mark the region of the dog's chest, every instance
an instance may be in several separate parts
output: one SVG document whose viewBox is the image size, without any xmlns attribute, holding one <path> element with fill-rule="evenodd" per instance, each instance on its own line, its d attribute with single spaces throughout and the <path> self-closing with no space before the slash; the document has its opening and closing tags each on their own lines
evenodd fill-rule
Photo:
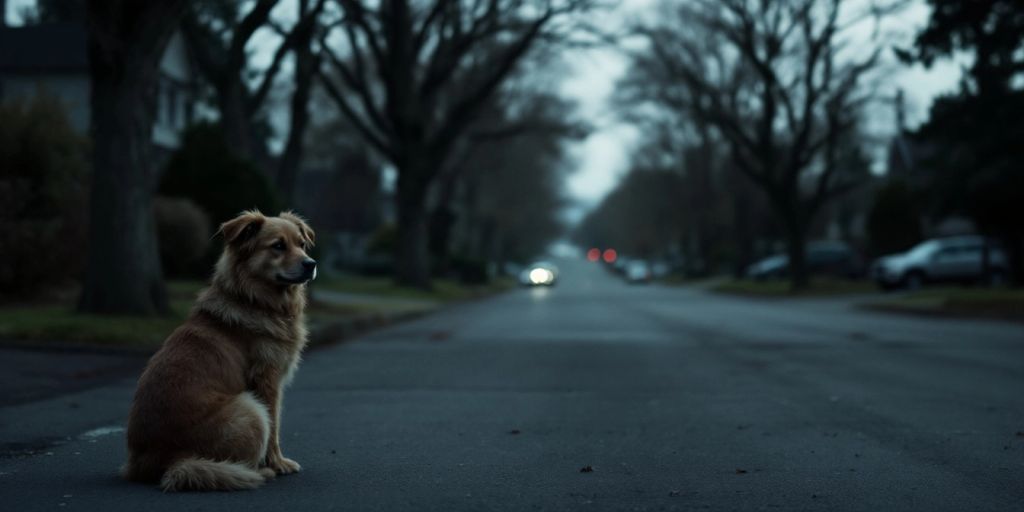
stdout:
<svg viewBox="0 0 1024 512">
<path fill-rule="evenodd" d="M 300 359 L 301 346 L 297 344 L 289 344 L 271 340 L 260 340 L 251 344 L 249 356 L 250 365 L 250 377 L 251 381 L 275 378 L 283 382 L 289 381 Z"/>
</svg>

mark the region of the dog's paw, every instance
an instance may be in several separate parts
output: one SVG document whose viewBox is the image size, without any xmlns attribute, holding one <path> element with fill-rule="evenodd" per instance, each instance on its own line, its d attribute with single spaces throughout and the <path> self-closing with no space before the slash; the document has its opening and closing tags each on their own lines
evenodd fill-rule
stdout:
<svg viewBox="0 0 1024 512">
<path fill-rule="evenodd" d="M 269 460 L 267 466 L 275 471 L 278 475 L 290 474 L 299 472 L 301 468 L 300 464 L 295 461 L 285 457 L 281 456 L 279 457 L 275 457 Z"/>
</svg>

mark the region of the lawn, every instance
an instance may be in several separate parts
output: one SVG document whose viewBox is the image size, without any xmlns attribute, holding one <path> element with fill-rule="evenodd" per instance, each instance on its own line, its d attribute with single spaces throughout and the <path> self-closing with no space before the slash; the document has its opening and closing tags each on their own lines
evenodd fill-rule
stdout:
<svg viewBox="0 0 1024 512">
<path fill-rule="evenodd" d="M 794 292 L 790 288 L 789 282 L 785 280 L 772 280 L 760 281 L 736 279 L 727 280 L 711 285 L 708 289 L 714 292 L 729 294 L 759 297 L 793 297 L 843 295 L 873 293 L 878 291 L 876 286 L 870 281 L 863 281 L 828 278 L 813 278 L 808 288 Z"/>
<path fill-rule="evenodd" d="M 0 338 L 24 341 L 31 341 L 91 344 L 127 348 L 154 349 L 182 322 L 193 304 L 195 296 L 206 284 L 200 281 L 169 281 L 168 288 L 171 312 L 167 315 L 150 317 L 80 314 L 75 312 L 72 304 L 62 303 L 37 304 L 0 308 Z"/>
<path fill-rule="evenodd" d="M 1019 321 L 1024 321 L 1024 289 L 998 289 L 976 287 L 972 288 L 935 288 L 921 290 L 887 298 L 863 305 L 864 307 L 875 310 L 943 316 L 951 316 L 991 318 Z"/>
<path fill-rule="evenodd" d="M 44 342 L 81 343 L 131 348 L 150 349 L 158 347 L 168 334 L 181 323 L 191 305 L 191 301 L 173 301 L 171 315 L 155 317 L 143 317 L 96 315 L 74 313 L 73 308 L 63 305 L 49 305 L 0 309 L 0 338 L 24 341 L 36 340 Z"/>
<path fill-rule="evenodd" d="M 46 303 L 0 307 L 0 339 L 26 342 L 97 345 L 153 351 L 186 317 L 197 294 L 207 283 L 199 281 L 170 281 L 167 286 L 172 310 L 165 316 L 145 317 L 80 314 L 75 312 L 72 300 L 66 299 Z M 429 291 L 399 287 L 393 284 L 390 279 L 355 276 L 340 276 L 316 281 L 315 287 L 354 294 L 401 299 L 422 299 L 441 303 L 478 297 L 506 289 L 512 285 L 511 281 L 500 280 L 486 286 L 468 287 L 446 280 L 435 281 L 434 289 Z M 337 332 L 340 324 L 352 323 L 371 325 L 380 324 L 382 318 L 396 318 L 415 313 L 421 313 L 430 309 L 425 307 L 411 311 L 407 305 L 398 307 L 385 301 L 369 301 L 362 303 L 358 299 L 341 304 L 319 301 L 312 302 L 306 310 L 312 332 L 311 341 L 325 341 L 324 336 L 317 336 L 317 330 L 322 328 L 326 331 Z M 63 294 L 71 298 L 76 294 Z"/>
</svg>

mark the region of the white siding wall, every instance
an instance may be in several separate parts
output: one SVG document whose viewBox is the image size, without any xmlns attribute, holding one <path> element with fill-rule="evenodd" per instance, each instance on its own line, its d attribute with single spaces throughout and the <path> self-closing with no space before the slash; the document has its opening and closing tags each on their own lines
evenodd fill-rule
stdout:
<svg viewBox="0 0 1024 512">
<path fill-rule="evenodd" d="M 165 149 L 176 149 L 180 144 L 180 134 L 189 122 L 189 107 L 193 98 L 188 87 L 192 77 L 185 45 L 181 33 L 174 33 L 160 63 L 161 77 L 158 89 L 157 110 L 152 133 L 153 143 Z M 73 127 L 81 133 L 88 134 L 90 119 L 90 87 L 88 75 L 84 72 L 77 74 L 30 75 L 16 75 L 0 76 L 0 100 L 10 100 L 29 99 L 42 90 L 60 99 L 66 107 Z"/>
<path fill-rule="evenodd" d="M 170 40 L 160 63 L 161 79 L 158 89 L 157 113 L 153 128 L 153 141 L 156 145 L 170 149 L 177 148 L 180 144 L 180 136 L 189 119 L 188 105 L 191 99 L 187 85 L 192 78 L 186 48 L 181 34 L 176 32 Z"/>
</svg>

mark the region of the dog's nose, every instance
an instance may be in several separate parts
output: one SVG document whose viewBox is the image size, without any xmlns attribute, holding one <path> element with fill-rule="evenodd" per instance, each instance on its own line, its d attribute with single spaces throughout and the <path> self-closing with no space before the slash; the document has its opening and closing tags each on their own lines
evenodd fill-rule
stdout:
<svg viewBox="0 0 1024 512">
<path fill-rule="evenodd" d="M 302 262 L 303 269 L 307 271 L 311 271 L 316 268 L 316 261 L 311 258 L 305 258 Z"/>
</svg>

